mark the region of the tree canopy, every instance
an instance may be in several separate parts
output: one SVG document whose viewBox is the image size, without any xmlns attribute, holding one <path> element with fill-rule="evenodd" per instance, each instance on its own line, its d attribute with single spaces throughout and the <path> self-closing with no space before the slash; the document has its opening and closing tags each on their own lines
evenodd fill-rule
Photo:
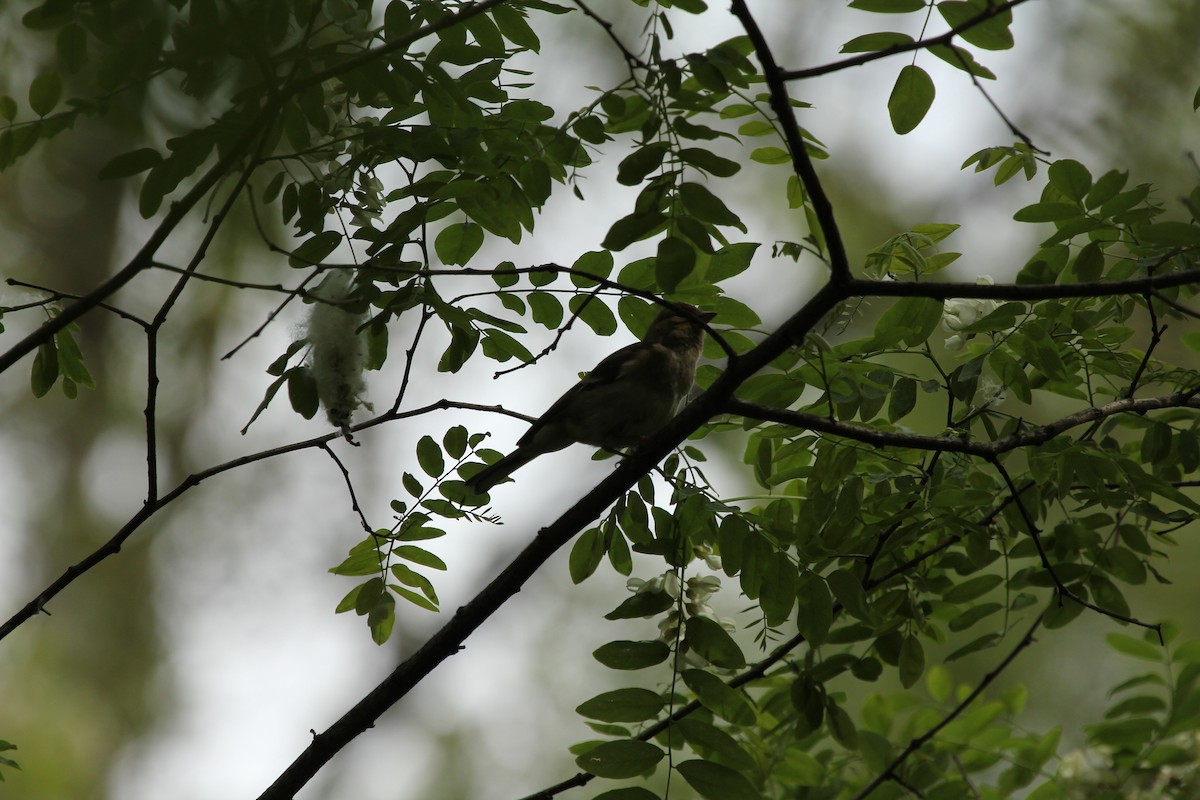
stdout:
<svg viewBox="0 0 1200 800">
<path fill-rule="evenodd" d="M 1179 158 L 1183 197 L 1167 196 L 1121 163 L 1097 163 L 1084 152 L 1048 153 L 1034 119 L 1018 120 L 987 89 L 1005 74 L 986 65 L 1021 47 L 1021 20 L 1044 5 L 1024 0 L 856 0 L 812 18 L 830 27 L 812 35 L 839 48 L 836 59 L 795 66 L 775 10 L 736 0 L 727 11 L 703 0 L 325 0 L 113 0 L 99 4 L 49 0 L 24 9 L 15 33 L 44 65 L 0 99 L 0 169 L 20 174 L 39 153 L 69 144 L 86 154 L 89 216 L 117 264 L 42 271 L 7 264 L 0 373 L 38 401 L 22 412 L 47 431 L 69 416 L 71 442 L 138 427 L 141 498 L 112 527 L 38 556 L 50 574 L 3 616 L 0 648 L 64 616 L 42 617 L 69 595 L 97 596 L 94 625 L 120 636 L 122 589 L 96 577 L 170 522 L 188 497 L 227 492 L 237 526 L 237 487 L 217 479 L 308 451 L 333 461 L 343 495 L 333 572 L 345 583 L 336 612 L 363 618 L 367 636 L 384 646 L 410 615 L 438 614 L 437 630 L 409 642 L 393 671 L 311 738 L 259 797 L 291 798 L 430 677 L 561 551 L 575 585 L 612 571 L 630 582 L 606 610 L 605 644 L 572 657 L 613 671 L 612 682 L 574 708 L 555 697 L 556 713 L 586 722 L 557 784 L 527 787 L 531 797 L 667 798 L 1051 798 L 1192 797 L 1200 787 L 1200 643 L 1128 596 L 1187 577 L 1175 560 L 1200 510 L 1200 326 L 1200 169 Z M 513 446 L 488 425 L 531 418 L 471 379 L 483 365 L 527 380 L 585 338 L 642 335 L 663 303 L 687 303 L 713 313 L 693 400 L 561 512 L 524 473 L 480 496 L 464 481 Z M 960 221 L 875 210 L 888 232 L 873 242 L 848 232 L 848 193 L 831 190 L 826 173 L 854 168 L 824 132 L 827 113 L 862 114 L 860 97 L 810 104 L 810 90 L 858 68 L 888 76 L 885 138 L 918 132 L 953 85 L 980 99 L 1008 138 L 999 143 L 948 135 L 939 166 L 973 174 L 977 203 L 1009 220 L 964 230 Z M 1116 686 L 1090 687 L 1103 713 L 1081 732 L 1044 723 L 1009 673 L 1029 650 L 1079 646 L 1062 631 L 1083 616 L 1105 620 L 1104 647 L 1152 666 Z M 219 424 L 248 441 L 284 407 L 326 429 L 196 465 L 182 417 L 222 396 L 216 364 L 273 335 L 287 343 L 262 363 L 261 398 Z M 507 505 L 553 509 L 536 530 L 508 531 L 522 547 L 452 614 L 443 609 L 444 544 L 497 524 Z M 393 429 L 406 432 L 413 452 L 393 455 L 387 512 L 363 500 L 352 447 Z M 606 47 L 613 62 L 575 87 L 542 51 L 549 39 Z M 1 716 L 0 777 L 19 786 L 26 765 L 55 758 Z M 546 230 L 555 203 L 572 198 L 590 218 L 592 230 Z M 232 327 L 233 308 L 254 327 L 219 353 L 213 330 Z M 46 215 L 49 239 L 93 238 Z M 282 487 L 300 512 L 321 502 L 296 485 Z M 70 515 L 66 486 L 44 499 Z M 1179 78 L 1149 71 L 1146 84 Z"/>
</svg>

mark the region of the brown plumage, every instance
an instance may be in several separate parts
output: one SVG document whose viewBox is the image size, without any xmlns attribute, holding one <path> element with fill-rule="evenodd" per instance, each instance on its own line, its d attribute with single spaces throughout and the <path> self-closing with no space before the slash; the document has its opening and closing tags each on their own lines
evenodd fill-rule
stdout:
<svg viewBox="0 0 1200 800">
<path fill-rule="evenodd" d="M 643 340 L 612 353 L 554 403 L 518 441 L 516 450 L 473 476 L 466 482 L 473 491 L 483 494 L 514 471 L 544 453 L 556 451 L 578 442 L 615 450 L 635 445 L 667 423 L 675 414 L 691 390 L 705 335 L 703 324 L 716 316 L 686 304 L 675 304 L 678 311 L 665 307 L 650 325 Z"/>
</svg>

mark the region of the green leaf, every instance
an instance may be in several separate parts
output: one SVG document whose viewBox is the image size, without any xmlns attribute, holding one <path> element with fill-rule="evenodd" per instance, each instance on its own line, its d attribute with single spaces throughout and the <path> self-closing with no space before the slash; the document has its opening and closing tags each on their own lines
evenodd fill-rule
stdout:
<svg viewBox="0 0 1200 800">
<path fill-rule="evenodd" d="M 492 8 L 491 14 L 497 26 L 506 39 L 519 47 L 528 49 L 536 53 L 540 51 L 540 40 L 526 20 L 526 15 L 520 10 L 505 3 Z"/>
<path fill-rule="evenodd" d="M 480 225 L 468 222 L 451 223 L 438 233 L 433 246 L 439 258 L 444 264 L 465 266 L 481 247 L 484 240 L 484 231 Z"/>
<path fill-rule="evenodd" d="M 437 442 L 428 434 L 420 438 L 416 447 L 416 453 L 418 461 L 423 471 L 428 475 L 435 478 L 440 477 L 445 470 L 444 462 L 441 449 Z"/>
<path fill-rule="evenodd" d="M 1047 171 L 1048 183 L 1069 199 L 1082 202 L 1092 188 L 1092 177 L 1086 167 L 1079 162 L 1071 159 L 1062 159 L 1051 164 Z"/>
<path fill-rule="evenodd" d="M 695 759 L 676 764 L 676 769 L 683 777 L 687 783 L 703 797 L 709 800 L 758 800 L 762 797 L 758 791 L 742 773 L 720 764 L 702 759 Z"/>
<path fill-rule="evenodd" d="M 951 603 L 965 603 L 976 599 L 986 594 L 1001 584 L 1004 579 L 1000 574 L 983 574 L 952 587 L 943 596 L 944 600 Z"/>
<path fill-rule="evenodd" d="M 740 242 L 724 246 L 713 255 L 710 261 L 705 274 L 708 280 L 713 283 L 717 283 L 741 273 L 749 267 L 756 251 L 761 245 L 755 242 Z"/>
<path fill-rule="evenodd" d="M 685 182 L 679 188 L 679 194 L 686 210 L 698 219 L 715 225 L 735 227 L 745 233 L 747 229 L 736 214 L 731 211 L 722 201 L 707 188 L 701 184 L 690 182 Z"/>
<path fill-rule="evenodd" d="M 744 725 L 752 723 L 756 716 L 755 709 L 749 700 L 741 691 L 731 688 L 716 675 L 699 669 L 690 669 L 683 672 L 681 676 L 688 687 L 697 697 L 703 705 L 719 717 L 736 725 Z"/>
<path fill-rule="evenodd" d="M 631 670 L 641 669 L 659 664 L 666 660 L 670 654 L 670 647 L 662 640 L 638 641 L 621 641 L 608 642 L 592 652 L 597 661 L 610 669 Z"/>
<path fill-rule="evenodd" d="M 631 739 L 624 739 L 600 744 L 577 757 L 576 762 L 580 769 L 600 777 L 616 779 L 631 778 L 651 771 L 665 755 L 661 749 L 650 743 Z"/>
<path fill-rule="evenodd" d="M 934 44 L 929 47 L 929 52 L 954 67 L 975 76 L 990 80 L 995 80 L 996 76 L 992 71 L 978 62 L 969 50 L 954 45 Z"/>
<path fill-rule="evenodd" d="M 454 459 L 459 459 L 465 454 L 468 446 L 468 437 L 466 428 L 461 425 L 456 425 L 447 430 L 443 438 L 443 449 Z"/>
<path fill-rule="evenodd" d="M 874 52 L 913 42 L 912 36 L 897 32 L 877 32 L 856 37 L 843 45 L 839 52 L 844 53 L 851 53 Z"/>
<path fill-rule="evenodd" d="M 797 628 L 811 646 L 820 646 L 826 639 L 833 620 L 833 599 L 826 581 L 814 572 L 806 571 L 799 575 L 797 585 Z"/>
<path fill-rule="evenodd" d="M 55 334 L 54 339 L 58 362 L 58 368 L 65 381 L 70 381 L 76 384 L 91 388 L 95 385 L 92 377 L 84 361 L 82 353 L 74 336 L 74 332 L 78 330 L 77 326 L 72 325 L 61 330 Z"/>
<path fill-rule="evenodd" d="M 986 50 L 1003 50 L 1013 48 L 1014 42 L 1010 27 L 1012 20 L 1012 11 L 1006 11 L 963 30 L 957 35 L 969 43 Z M 989 10 L 987 4 L 976 2 L 961 2 L 957 0 L 942 0 L 936 4 L 939 11 L 950 26 L 956 28 L 980 16 L 982 12 Z"/>
<path fill-rule="evenodd" d="M 946 702 L 954 688 L 954 680 L 949 670 L 941 665 L 935 665 L 928 672 L 926 676 L 926 687 L 931 697 L 938 703 Z"/>
<path fill-rule="evenodd" d="M 607 791 L 595 796 L 592 800 L 661 800 L 659 795 L 647 789 L 637 786 L 630 786 Z"/>
<path fill-rule="evenodd" d="M 1138 239 L 1144 244 L 1187 247 L 1200 245 L 1200 225 L 1175 221 L 1168 221 L 1159 223 L 1144 225 L 1137 228 Z"/>
<path fill-rule="evenodd" d="M 503 363 L 514 357 L 525 363 L 533 362 L 533 356 L 523 344 L 505 331 L 495 328 L 484 330 L 483 351 L 486 356 Z"/>
<path fill-rule="evenodd" d="M 707 617 L 693 616 L 687 620 L 685 637 L 684 641 L 699 655 L 719 668 L 742 669 L 746 664 L 745 658 L 740 648 L 726 630 L 717 622 Z"/>
<path fill-rule="evenodd" d="M 584 702 L 576 708 L 576 713 L 589 718 L 609 722 L 639 722 L 654 718 L 666 704 L 658 693 L 643 688 L 627 688 L 602 693 Z"/>
<path fill-rule="evenodd" d="M 994 647 L 1001 637 L 1000 634 L 992 632 L 981 636 L 954 651 L 943 660 L 947 663 L 958 659 L 975 652 Z"/>
<path fill-rule="evenodd" d="M 911 347 L 918 347 L 930 337 L 940 324 L 943 311 L 943 300 L 915 297 L 906 297 L 899 300 L 880 317 L 876 325 L 874 334 L 876 345 L 880 347 L 890 347 L 903 343 Z"/>
<path fill-rule="evenodd" d="M 1166 652 L 1162 647 L 1124 634 L 1110 633 L 1105 638 L 1108 645 L 1118 652 L 1131 657 L 1153 662 L 1160 663 L 1166 659 Z"/>
<path fill-rule="evenodd" d="M 292 407 L 296 412 L 306 419 L 312 419 L 316 414 L 319 408 L 319 397 L 317 384 L 311 370 L 306 365 L 288 370 L 287 377 L 288 396 Z"/>
<path fill-rule="evenodd" d="M 1078 207 L 1069 203 L 1053 202 L 1039 202 L 1021 208 L 1012 216 L 1015 221 L 1030 223 L 1036 223 L 1060 221 L 1079 217 L 1081 213 Z"/>
<path fill-rule="evenodd" d="M 575 295 L 571 297 L 568 303 L 571 312 L 575 314 L 597 334 L 601 336 L 610 336 L 617 331 L 617 320 L 611 309 L 600 298 L 590 295 Z"/>
<path fill-rule="evenodd" d="M 675 603 L 673 598 L 665 592 L 641 592 L 633 595 L 622 602 L 617 608 L 605 615 L 605 619 L 611 620 L 622 619 L 628 619 L 653 616 L 673 607 Z"/>
<path fill-rule="evenodd" d="M 371 631 L 372 639 L 377 645 L 382 645 L 389 639 L 394 626 L 395 618 L 395 598 L 390 594 L 386 592 L 380 594 L 376 602 L 371 608 L 367 615 L 367 621 Z"/>
<path fill-rule="evenodd" d="M 1043 624 L 1048 629 L 1056 629 L 1064 627 L 1078 617 L 1085 610 L 1083 605 L 1067 597 L 1060 598 L 1056 595 L 1050 602 L 1046 611 Z"/>
<path fill-rule="evenodd" d="M 1096 242 L 1088 242 L 1080 251 L 1073 264 L 1076 280 L 1083 282 L 1095 282 L 1102 277 L 1105 264 L 1104 252 Z"/>
<path fill-rule="evenodd" d="M 867 602 L 865 593 L 860 581 L 849 571 L 845 569 L 839 569 L 834 571 L 827 576 L 827 583 L 832 593 L 850 614 L 866 622 L 872 622 L 875 616 Z"/>
<path fill-rule="evenodd" d="M 1005 608 L 1001 603 L 982 603 L 970 606 L 967 610 L 950 620 L 948 627 L 953 632 L 960 632 L 967 629 L 983 619 Z"/>
<path fill-rule="evenodd" d="M 53 387 L 59 376 L 58 357 L 54 339 L 50 338 L 39 346 L 32 365 L 31 376 L 31 388 L 33 395 L 37 398 L 43 397 Z"/>
<path fill-rule="evenodd" d="M 679 157 L 684 163 L 702 170 L 718 177 L 729 177 L 740 171 L 741 166 L 738 162 L 722 157 L 702 148 L 683 148 L 678 153 Z"/>
<path fill-rule="evenodd" d="M 796 588 L 798 577 L 796 565 L 783 553 L 773 552 L 763 565 L 763 576 L 759 604 L 767 624 L 772 627 L 782 625 L 788 618 L 796 599 Z"/>
<path fill-rule="evenodd" d="M 905 377 L 896 381 L 889 394 L 888 409 L 888 420 L 893 423 L 908 415 L 916 406 L 917 383 L 915 379 Z"/>
<path fill-rule="evenodd" d="M 389 584 L 389 587 L 399 596 L 422 609 L 436 613 L 439 611 L 437 603 L 424 596 L 406 588 L 393 584 Z"/>
<path fill-rule="evenodd" d="M 412 545 L 404 545 L 394 548 L 393 553 L 396 557 L 441 571 L 446 571 L 447 567 L 444 561 L 432 553 L 422 548 Z"/>
<path fill-rule="evenodd" d="M 642 147 L 623 159 L 618 166 L 617 181 L 623 185 L 630 186 L 637 186 L 651 173 L 659 169 L 670 146 L 668 142 L 652 142 Z"/>
<path fill-rule="evenodd" d="M 381 569 L 381 555 L 373 546 L 372 542 L 366 541 L 353 548 L 347 558 L 337 566 L 330 568 L 329 573 L 353 577 L 371 575 L 377 575 Z M 364 590 L 371 588 L 375 591 L 379 591 L 383 588 L 381 579 L 376 578 L 374 582 L 368 582 L 362 585 Z M 369 602 L 363 599 L 363 608 L 369 608 Z"/>
<path fill-rule="evenodd" d="M 98 173 L 98 179 L 105 180 L 127 177 L 152 168 L 163 161 L 160 153 L 152 148 L 140 148 L 117 156 L 108 162 Z"/>
<path fill-rule="evenodd" d="M 666 293 L 674 292 L 678 285 L 694 271 L 696 260 L 696 253 L 692 246 L 683 240 L 669 235 L 659 242 L 656 253 L 655 272 L 657 282 L 662 291 Z"/>
<path fill-rule="evenodd" d="M 612 271 L 614 264 L 612 253 L 607 250 L 600 250 L 587 252 L 578 257 L 571 269 L 601 278 L 608 278 Z M 596 285 L 595 281 L 582 276 L 573 274 L 570 279 L 577 287 L 586 288 Z"/>
<path fill-rule="evenodd" d="M 917 636 L 910 634 L 905 637 L 900 651 L 899 666 L 899 675 L 902 686 L 907 689 L 912 687 L 920 678 L 924 671 L 925 663 L 925 656 L 923 648 Z"/>
<path fill-rule="evenodd" d="M 30 85 L 28 99 L 31 109 L 40 117 L 44 117 L 56 107 L 61 97 L 63 87 L 61 78 L 56 72 L 48 71 L 37 75 Z"/>
<path fill-rule="evenodd" d="M 791 162 L 791 156 L 789 152 L 777 146 L 765 146 L 754 149 L 749 156 L 753 161 L 769 165 L 787 164 Z M 775 132 L 773 128 L 767 132 Z"/>
<path fill-rule="evenodd" d="M 926 6 L 925 0 L 853 0 L 850 4 L 851 8 L 874 13 L 908 13 L 923 10 Z"/>
<path fill-rule="evenodd" d="M 632 243 L 647 237 L 666 221 L 666 217 L 660 212 L 656 210 L 636 211 L 616 221 L 609 230 L 602 243 L 605 248 L 612 251 L 620 251 Z"/>
<path fill-rule="evenodd" d="M 917 127 L 927 114 L 934 100 L 936 91 L 932 79 L 923 69 L 914 65 L 905 65 L 899 74 L 888 101 L 888 108 L 891 122 L 896 133 L 902 135 L 909 133 Z"/>
<path fill-rule="evenodd" d="M 1154 718 L 1131 718 L 1094 725 L 1088 728 L 1090 742 L 1111 748 L 1139 752 L 1159 731 L 1159 724 Z"/>
<path fill-rule="evenodd" d="M 532 292 L 527 297 L 533 320 L 549 329 L 555 329 L 562 324 L 564 317 L 564 310 L 561 302 L 556 296 L 543 292 Z"/>
<path fill-rule="evenodd" d="M 323 231 L 312 236 L 295 249 L 289 258 L 289 265 L 293 267 L 308 267 L 319 263 L 335 250 L 342 240 L 342 234 L 337 231 Z"/>
<path fill-rule="evenodd" d="M 578 537 L 571 551 L 569 558 L 569 572 L 573 583 L 578 584 L 594 573 L 605 553 L 604 534 L 599 528 L 591 528 Z"/>
<path fill-rule="evenodd" d="M 838 743 L 850 750 L 857 749 L 858 737 L 858 732 L 848 713 L 830 697 L 826 697 L 826 716 L 831 734 Z"/>
</svg>

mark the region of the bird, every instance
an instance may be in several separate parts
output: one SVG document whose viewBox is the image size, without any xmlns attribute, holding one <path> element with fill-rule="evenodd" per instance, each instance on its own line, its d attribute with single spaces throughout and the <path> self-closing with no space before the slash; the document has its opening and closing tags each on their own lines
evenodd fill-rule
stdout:
<svg viewBox="0 0 1200 800">
<path fill-rule="evenodd" d="M 706 323 L 717 316 L 692 305 L 678 303 L 663 308 L 652 322 L 642 340 L 622 348 L 607 356 L 548 408 L 518 440 L 516 450 L 468 478 L 465 484 L 477 494 L 482 494 L 540 455 L 559 450 L 577 442 L 614 450 L 634 446 L 671 420 L 691 391 L 704 340 Z"/>
</svg>

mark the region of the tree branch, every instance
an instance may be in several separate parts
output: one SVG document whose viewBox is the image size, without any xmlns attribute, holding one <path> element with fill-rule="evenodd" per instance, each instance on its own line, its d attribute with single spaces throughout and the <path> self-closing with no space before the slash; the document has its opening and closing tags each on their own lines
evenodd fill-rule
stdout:
<svg viewBox="0 0 1200 800">
<path fill-rule="evenodd" d="M 1156 274 L 1143 277 L 1104 281 L 1054 284 L 983 284 L 956 282 L 922 281 L 918 282 L 900 281 L 876 281 L 857 279 L 851 281 L 847 288 L 848 295 L 866 297 L 924 297 L 934 299 L 968 298 L 1022 301 L 1069 298 L 1100 297 L 1128 294 L 1144 294 L 1155 289 L 1195 284 L 1200 283 L 1200 267 L 1175 272 Z"/>
<path fill-rule="evenodd" d="M 533 540 L 490 583 L 414 653 L 324 732 L 316 735 L 310 744 L 261 796 L 259 800 L 290 800 L 328 761 L 357 736 L 372 727 L 377 719 L 445 660 L 459 651 L 470 634 L 515 594 L 548 559 L 629 490 L 639 479 L 695 430 L 720 411 L 736 387 L 787 350 L 795 338 L 800 338 L 845 296 L 834 284 L 826 284 L 794 315 L 756 347 L 740 356 L 709 388 L 620 463 L 614 471 L 550 525 L 539 531 Z"/>
<path fill-rule="evenodd" d="M 791 106 L 785 83 L 785 73 L 780 69 L 764 36 L 743 0 L 733 0 L 731 10 L 741 23 L 754 47 L 770 92 L 770 103 L 783 129 L 784 137 L 790 153 L 794 171 L 808 196 L 828 252 L 832 280 L 838 285 L 846 283 L 851 279 L 848 257 L 836 221 L 832 205 L 825 192 L 809 156 Z"/>
<path fill-rule="evenodd" d="M 312 448 L 324 448 L 328 442 L 343 436 L 339 430 L 321 436 L 246 455 L 189 475 L 168 493 L 151 502 L 145 503 L 110 539 L 72 566 L 0 626 L 0 641 L 6 637 L 31 618 L 43 610 L 47 603 L 76 580 L 107 558 L 118 553 L 127 539 L 146 522 L 176 499 L 204 481 L 221 474 L 256 462 Z M 442 400 L 423 407 L 403 412 L 389 412 L 353 427 L 353 431 L 368 429 L 394 420 L 414 417 L 440 410 L 463 409 L 500 413 L 530 422 L 531 417 L 496 406 Z"/>
<path fill-rule="evenodd" d="M 1138 399 L 1126 397 L 1099 406 L 1086 408 L 1047 424 L 1006 436 L 989 443 L 977 442 L 964 437 L 932 436 L 894 431 L 884 431 L 859 423 L 839 421 L 804 412 L 775 408 L 731 398 L 723 407 L 724 411 L 746 417 L 778 423 L 837 436 L 880 447 L 898 447 L 939 452 L 958 452 L 990 460 L 1002 454 L 1016 449 L 1043 444 L 1074 427 L 1123 413 L 1143 414 L 1149 411 L 1171 408 L 1185 408 L 1200 409 L 1200 400 L 1193 389 L 1164 396 Z"/>
</svg>

